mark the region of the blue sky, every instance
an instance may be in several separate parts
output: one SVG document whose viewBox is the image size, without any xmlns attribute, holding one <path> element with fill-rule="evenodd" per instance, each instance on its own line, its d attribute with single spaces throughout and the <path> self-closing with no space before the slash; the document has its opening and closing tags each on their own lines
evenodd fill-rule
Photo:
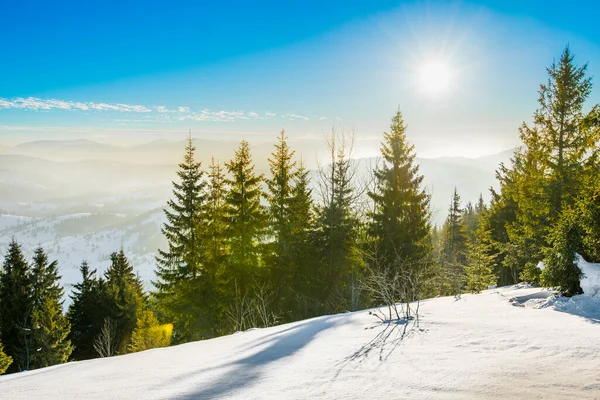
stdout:
<svg viewBox="0 0 600 400">
<path fill-rule="evenodd" d="M 67 2 L 6 1 L 0 7 L 0 34 L 3 39 L 0 75 L 0 144 L 13 144 L 29 140 L 81 138 L 125 144 L 162 138 L 178 140 L 191 128 L 195 136 L 220 139 L 272 140 L 283 127 L 293 140 L 318 140 L 334 125 L 355 131 L 359 153 L 374 154 L 381 135 L 399 106 L 409 126 L 408 135 L 420 154 L 428 156 L 455 155 L 476 156 L 516 146 L 519 123 L 530 118 L 536 106 L 538 84 L 545 80 L 545 69 L 569 42 L 578 62 L 589 62 L 590 75 L 600 75 L 600 32 L 597 28 L 599 8 L 593 1 L 502 1 L 456 2 L 356 1 L 295 1 L 163 2 L 143 1 Z M 448 87 L 440 94 L 423 93 L 418 83 L 419 70 L 431 60 L 440 61 L 450 72 Z M 600 102 L 598 87 L 592 93 L 591 102 Z"/>
</svg>

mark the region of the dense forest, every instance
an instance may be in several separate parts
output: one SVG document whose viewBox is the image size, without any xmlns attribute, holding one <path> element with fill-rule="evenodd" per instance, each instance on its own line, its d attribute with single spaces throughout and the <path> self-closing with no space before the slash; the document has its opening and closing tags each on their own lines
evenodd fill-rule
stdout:
<svg viewBox="0 0 600 400">
<path fill-rule="evenodd" d="M 83 261 L 80 267 L 81 279 L 70 295 L 72 302 L 64 315 L 57 263 L 49 260 L 41 246 L 29 262 L 15 238 L 8 248 L 0 273 L 0 373 L 36 369 L 73 360 L 106 357 L 219 336 L 254 327 L 264 327 L 320 315 L 358 310 L 395 301 L 408 303 L 433 296 L 459 296 L 466 292 L 478 293 L 492 285 L 509 285 L 523 281 L 554 288 L 564 296 L 580 295 L 581 272 L 575 262 L 579 255 L 592 262 L 600 262 L 600 105 L 587 105 L 593 80 L 586 75 L 587 65 L 576 65 L 568 46 L 559 59 L 547 68 L 548 80 L 539 87 L 539 101 L 531 123 L 519 127 L 521 145 L 515 152 L 509 165 L 500 165 L 497 171 L 500 190 L 492 190 L 492 202 L 486 205 L 482 197 L 463 203 L 457 190 L 449 201 L 448 216 L 443 226 L 431 226 L 428 193 L 424 190 L 414 147 L 408 142 L 403 114 L 398 110 L 382 140 L 379 160 L 368 178 L 361 174 L 352 153 L 353 135 L 333 128 L 327 140 L 330 159 L 313 174 L 305 168 L 301 158 L 290 148 L 283 130 L 269 159 L 270 172 L 265 177 L 255 171 L 249 144 L 243 140 L 231 161 L 204 166 L 197 161 L 193 138 L 189 138 L 166 211 L 167 222 L 162 229 L 169 246 L 157 252 L 155 290 L 147 294 L 122 249 L 112 254 L 110 268 L 100 275 Z M 542 260 L 547 266 L 541 271 L 536 264 Z"/>
</svg>

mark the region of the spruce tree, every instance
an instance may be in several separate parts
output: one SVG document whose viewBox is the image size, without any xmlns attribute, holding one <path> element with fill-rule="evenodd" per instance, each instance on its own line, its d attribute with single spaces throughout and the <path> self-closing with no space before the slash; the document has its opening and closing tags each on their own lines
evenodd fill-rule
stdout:
<svg viewBox="0 0 600 400">
<path fill-rule="evenodd" d="M 399 110 L 392 119 L 389 132 L 384 133 L 384 141 L 381 146 L 383 165 L 375 170 L 375 189 L 368 193 L 374 204 L 374 210 L 371 215 L 370 234 L 375 240 L 375 255 L 378 264 L 383 265 L 400 261 L 396 268 L 420 269 L 424 267 L 431 251 L 430 228 L 429 196 L 422 187 L 423 176 L 419 174 L 419 167 L 415 162 L 414 146 L 409 144 L 406 137 L 406 126 Z"/>
<path fill-rule="evenodd" d="M 73 285 L 73 290 L 70 296 L 72 301 L 68 310 L 67 317 L 70 321 L 71 327 L 69 338 L 74 347 L 71 357 L 76 360 L 95 358 L 97 355 L 93 347 L 94 340 L 100 332 L 104 319 L 108 314 L 107 305 L 105 299 L 105 283 L 103 279 L 97 277 L 96 270 L 90 270 L 87 262 L 83 261 L 80 267 L 82 277 L 81 281 Z"/>
<path fill-rule="evenodd" d="M 206 251 L 203 235 L 205 227 L 205 213 L 203 209 L 206 198 L 205 188 L 207 183 L 203 180 L 204 173 L 201 167 L 201 163 L 195 160 L 195 149 L 191 135 L 188 135 L 183 162 L 179 164 L 178 174 L 179 182 L 173 182 L 173 198 L 168 201 L 168 207 L 164 210 L 167 221 L 162 228 L 162 233 L 166 237 L 168 244 L 167 250 L 158 250 L 156 274 L 157 278 L 153 283 L 157 290 L 154 294 L 157 301 L 157 307 L 163 318 L 174 323 L 176 336 L 178 341 L 184 341 L 189 339 L 188 325 L 189 321 L 197 319 L 196 311 L 189 309 L 196 298 L 190 300 L 189 295 L 195 292 L 198 279 L 204 279 L 204 266 L 203 262 Z"/>
<path fill-rule="evenodd" d="M 122 249 L 118 252 L 111 253 L 111 264 L 105 273 L 106 287 L 106 303 L 108 311 L 108 317 L 115 321 L 118 341 L 117 351 L 121 354 L 126 353 L 126 348 L 129 343 L 132 333 L 136 326 L 138 314 L 144 308 L 145 298 L 142 284 L 140 280 L 135 274 L 132 267 Z"/>
<path fill-rule="evenodd" d="M 244 292 L 250 288 L 252 282 L 258 274 L 261 263 L 260 253 L 261 249 L 260 245 L 266 222 L 266 215 L 260 202 L 262 195 L 261 185 L 263 181 L 263 176 L 255 173 L 248 142 L 242 141 L 233 159 L 226 164 L 230 177 L 227 181 L 228 187 L 225 198 L 226 206 L 226 214 L 228 225 L 228 238 L 230 250 L 229 259 L 230 273 L 233 282 Z"/>
<path fill-rule="evenodd" d="M 354 178 L 355 173 L 351 158 L 352 143 L 348 143 L 349 138 L 343 133 L 333 131 L 328 143 L 330 156 L 329 164 L 320 169 L 320 188 L 321 203 L 317 209 L 317 214 L 314 234 L 315 248 L 320 258 L 319 267 L 313 274 L 314 298 L 319 302 L 317 313 L 326 312 L 334 312 L 357 308 L 356 288 L 358 284 L 358 269 L 362 262 L 358 246 L 358 235 L 359 221 L 354 207 L 357 199 Z"/>
<path fill-rule="evenodd" d="M 187 143 L 183 162 L 179 164 L 178 175 L 180 182 L 173 182 L 173 198 L 168 201 L 168 208 L 164 210 L 167 221 L 161 230 L 168 242 L 168 250 L 158 250 L 156 275 L 157 279 L 154 285 L 158 290 L 155 294 L 160 303 L 163 300 L 167 301 L 174 296 L 174 287 L 179 281 L 194 277 L 200 273 L 203 249 L 198 232 L 198 228 L 202 218 L 202 209 L 205 198 L 205 183 L 203 179 L 204 173 L 201 168 L 201 163 L 195 160 L 195 148 L 190 134 L 187 139 Z"/>
<path fill-rule="evenodd" d="M 274 288 L 279 294 L 279 299 L 284 309 L 289 307 L 291 281 L 293 273 L 293 262 L 291 212 L 293 197 L 293 184 L 296 162 L 292 160 L 294 153 L 288 146 L 285 134 L 282 130 L 274 151 L 268 161 L 270 169 L 271 177 L 266 182 L 269 192 L 267 196 L 268 205 L 269 235 L 273 237 L 270 244 L 269 261 Z"/>
<path fill-rule="evenodd" d="M 534 129 L 539 131 L 542 143 L 547 151 L 546 163 L 550 173 L 549 191 L 551 204 L 550 213 L 551 220 L 556 220 L 560 215 L 564 206 L 572 207 L 580 191 L 583 180 L 584 167 L 592 154 L 590 151 L 596 146 L 594 127 L 586 125 L 586 115 L 583 110 L 584 104 L 589 96 L 592 86 L 592 78 L 586 76 L 587 64 L 580 66 L 574 65 L 574 56 L 567 45 L 558 63 L 554 62 L 547 68 L 548 82 L 540 86 L 539 108 L 534 115 Z"/>
<path fill-rule="evenodd" d="M 73 347 L 68 337 L 71 328 L 69 321 L 63 314 L 63 288 L 60 286 L 56 260 L 50 263 L 42 247 L 38 247 L 35 251 L 33 259 L 32 272 L 34 301 L 32 315 L 32 345 L 35 351 L 31 353 L 30 368 L 40 368 L 66 362 L 71 354 Z"/>
<path fill-rule="evenodd" d="M 492 285 L 496 284 L 497 278 L 493 271 L 496 255 L 493 251 L 491 243 L 491 231 L 485 230 L 482 225 L 476 232 L 474 241 L 468 244 L 467 263 L 465 267 L 467 288 L 474 293 L 479 293 Z"/>
<path fill-rule="evenodd" d="M 549 78 L 547 83 L 540 86 L 539 95 L 539 108 L 535 111 L 532 125 L 522 124 L 520 131 L 523 147 L 514 154 L 512 168 L 501 171 L 502 196 L 507 199 L 504 203 L 514 205 L 514 220 L 505 225 L 508 237 L 501 263 L 513 271 L 521 269 L 520 279 L 539 281 L 539 271 L 536 266 L 545 254 L 544 249 L 550 247 L 550 233 L 562 217 L 562 210 L 572 208 L 585 190 L 584 179 L 587 171 L 596 158 L 597 125 L 594 121 L 597 105 L 587 115 L 582 109 L 591 89 L 591 79 L 586 77 L 587 66 L 575 66 L 573 56 L 567 46 L 558 62 L 553 63 L 547 70 Z M 572 281 L 578 278 L 574 275 Z"/>
<path fill-rule="evenodd" d="M 31 279 L 31 270 L 22 252 L 20 245 L 14 239 L 10 242 L 8 250 L 5 256 L 2 270 L 0 274 L 0 342 L 3 343 L 6 354 L 13 359 L 13 363 L 8 367 L 8 372 L 16 372 L 30 369 L 31 354 L 33 350 L 32 343 L 32 334 L 33 322 L 31 317 L 33 308 L 33 287 Z"/>
<path fill-rule="evenodd" d="M 466 264 L 467 242 L 467 237 L 462 217 L 462 211 L 460 207 L 460 197 L 455 187 L 451 201 L 447 218 L 443 228 L 443 243 L 442 260 L 447 278 L 450 285 L 450 295 L 459 296 L 463 288 L 465 278 L 464 273 L 464 268 Z"/>
<path fill-rule="evenodd" d="M 312 286 L 311 282 L 314 277 L 314 266 L 316 261 L 314 244 L 312 240 L 315 221 L 314 207 L 310 185 L 309 171 L 305 167 L 301 159 L 295 175 L 290 205 L 289 221 L 291 244 L 290 252 L 293 265 L 292 289 L 296 292 L 297 302 L 295 317 L 297 319 L 305 318 L 314 315 L 314 309 L 310 309 Z"/>
</svg>

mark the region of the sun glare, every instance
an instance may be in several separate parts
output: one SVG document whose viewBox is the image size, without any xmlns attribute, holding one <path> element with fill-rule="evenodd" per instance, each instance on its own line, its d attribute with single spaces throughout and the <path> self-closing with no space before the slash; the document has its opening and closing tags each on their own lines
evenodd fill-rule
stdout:
<svg viewBox="0 0 600 400">
<path fill-rule="evenodd" d="M 418 70 L 418 87 L 424 92 L 428 94 L 435 95 L 441 94 L 443 92 L 447 89 L 451 82 L 451 75 L 449 67 L 444 63 L 437 61 L 428 61 L 420 66 Z"/>
</svg>

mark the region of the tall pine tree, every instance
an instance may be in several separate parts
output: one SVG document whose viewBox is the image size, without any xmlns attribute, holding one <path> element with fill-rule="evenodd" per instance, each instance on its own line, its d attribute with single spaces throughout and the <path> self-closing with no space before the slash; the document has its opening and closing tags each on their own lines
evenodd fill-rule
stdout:
<svg viewBox="0 0 600 400">
<path fill-rule="evenodd" d="M 233 159 L 226 164 L 230 176 L 227 181 L 228 187 L 225 198 L 226 206 L 226 213 L 228 224 L 228 238 L 230 247 L 229 262 L 231 276 L 242 292 L 249 290 L 254 280 L 259 273 L 259 268 L 261 264 L 261 243 L 266 221 L 266 215 L 261 204 L 263 176 L 255 173 L 248 142 L 242 141 Z"/>
<path fill-rule="evenodd" d="M 63 289 L 60 285 L 56 261 L 50 262 L 42 247 L 38 247 L 33 255 L 32 274 L 34 301 L 32 315 L 32 345 L 35 351 L 31 353 L 31 368 L 40 368 L 66 362 L 71 354 L 73 347 L 68 337 L 71 328 L 69 321 L 63 314 Z"/>
<path fill-rule="evenodd" d="M 429 196 L 422 187 L 423 176 L 419 174 L 419 167 L 415 162 L 414 146 L 408 143 L 406 136 L 406 126 L 400 111 L 391 119 L 390 132 L 385 132 L 381 150 L 383 164 L 375 172 L 375 189 L 368 193 L 374 204 L 369 230 L 370 235 L 374 240 L 374 256 L 376 265 L 402 273 L 424 275 L 431 254 Z"/>
<path fill-rule="evenodd" d="M 203 275 L 203 259 L 206 250 L 201 232 L 204 227 L 204 214 L 203 207 L 206 196 L 201 163 L 195 160 L 195 147 L 190 133 L 187 140 L 183 162 L 179 164 L 178 176 L 180 182 L 173 182 L 173 198 L 168 201 L 168 208 L 164 210 L 167 221 L 161 230 L 168 242 L 168 250 L 159 250 L 157 258 L 156 279 L 153 283 L 157 290 L 154 294 L 157 301 L 157 306 L 164 318 L 174 323 L 174 329 L 177 340 L 181 341 L 186 340 L 189 322 L 196 318 L 190 306 L 187 294 L 194 291 L 194 282 L 198 277 Z"/>
<path fill-rule="evenodd" d="M 146 299 L 141 281 L 136 275 L 132 267 L 123 250 L 111 254 L 111 264 L 105 273 L 106 285 L 106 303 L 108 311 L 107 317 L 111 318 L 116 324 L 116 331 L 119 344 L 117 350 L 120 354 L 125 353 L 131 337 L 131 335 L 136 326 L 137 320 L 139 314 L 145 306 Z"/>
<path fill-rule="evenodd" d="M 0 341 L 4 346 L 4 350 L 8 356 L 12 357 L 13 362 L 8 368 L 7 372 L 16 372 L 30 369 L 31 354 L 33 350 L 32 343 L 32 331 L 33 325 L 31 316 L 33 308 L 33 287 L 31 279 L 31 270 L 22 252 L 20 245 L 13 238 L 4 259 L 3 267 L 0 273 Z"/>
<path fill-rule="evenodd" d="M 316 313 L 335 312 L 355 309 L 359 306 L 357 293 L 359 267 L 362 266 L 362 255 L 359 250 L 358 237 L 359 220 L 355 208 L 357 197 L 354 180 L 355 172 L 351 157 L 354 138 L 343 132 L 336 132 L 334 128 L 328 142 L 330 159 L 329 164 L 319 169 L 321 203 L 318 207 L 314 235 L 315 247 L 320 259 L 318 268 L 313 274 L 313 284 L 315 291 L 312 297 L 318 301 Z"/>
<path fill-rule="evenodd" d="M 450 286 L 449 293 L 455 296 L 459 296 L 463 288 L 465 280 L 464 268 L 466 264 L 467 244 L 467 237 L 464 224 L 462 218 L 463 214 L 460 205 L 460 197 L 455 187 L 451 201 L 447 218 L 443 228 L 443 242 L 442 261 L 444 265 L 445 273 Z"/>
<path fill-rule="evenodd" d="M 104 280 L 96 276 L 96 270 L 90 270 L 88 263 L 84 260 L 79 268 L 82 276 L 81 281 L 73 285 L 73 290 L 70 296 L 71 300 L 67 315 L 71 325 L 69 338 L 74 347 L 71 357 L 76 360 L 95 358 L 97 355 L 93 347 L 94 341 L 100 332 L 104 319 L 108 314 L 107 305 L 105 301 L 105 290 L 106 286 Z"/>
<path fill-rule="evenodd" d="M 280 306 L 289 310 L 291 297 L 291 280 L 294 273 L 293 269 L 294 261 L 291 216 L 291 209 L 294 199 L 293 184 L 296 162 L 292 160 L 294 153 L 288 146 L 285 134 L 282 129 L 274 151 L 269 159 L 269 164 L 271 176 L 266 182 L 269 192 L 267 196 L 268 205 L 269 233 L 272 237 L 270 244 L 269 261 L 274 288 L 278 294 Z"/>
</svg>

